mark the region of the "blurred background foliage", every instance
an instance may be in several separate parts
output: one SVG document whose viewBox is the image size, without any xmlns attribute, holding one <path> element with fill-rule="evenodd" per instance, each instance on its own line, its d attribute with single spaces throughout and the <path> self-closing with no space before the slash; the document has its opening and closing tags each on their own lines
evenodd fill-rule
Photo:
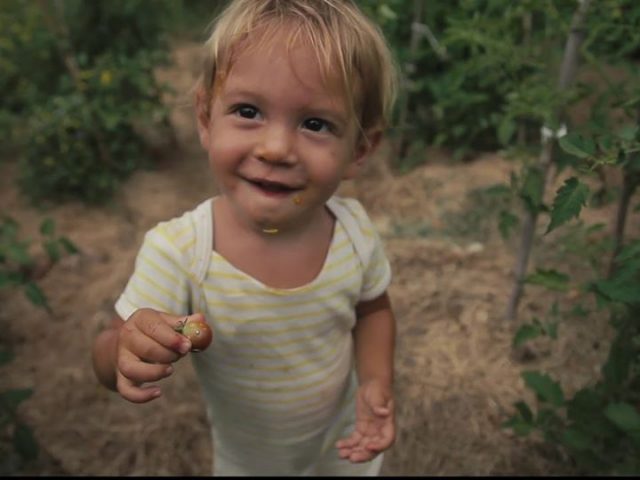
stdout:
<svg viewBox="0 0 640 480">
<path fill-rule="evenodd" d="M 3 0 L 0 4 L 0 87 L 5 94 L 0 99 L 0 127 L 6 134 L 3 149 L 12 151 L 20 162 L 20 180 L 23 191 L 35 202 L 76 198 L 93 203 L 107 200 L 131 171 L 150 165 L 150 156 L 138 127 L 168 126 L 167 112 L 159 98 L 168 88 L 157 83 L 152 70 L 168 62 L 172 39 L 202 41 L 210 22 L 225 2 L 221 0 L 119 0 L 95 2 L 84 0 Z M 403 172 L 424 161 L 424 148 L 431 145 L 451 150 L 454 159 L 470 159 L 475 153 L 505 148 L 534 149 L 538 147 L 540 126 L 551 121 L 551 114 L 558 105 L 577 101 L 589 93 L 589 85 L 579 85 L 560 96 L 553 87 L 575 2 L 547 0 L 454 0 L 447 2 L 423 0 L 358 0 L 358 4 L 381 27 L 393 50 L 402 74 L 402 86 L 391 136 L 396 148 L 393 166 Z M 594 4 L 583 49 L 586 59 L 606 58 L 608 63 L 635 61 L 640 55 L 640 5 L 633 0 L 600 0 Z"/>
</svg>

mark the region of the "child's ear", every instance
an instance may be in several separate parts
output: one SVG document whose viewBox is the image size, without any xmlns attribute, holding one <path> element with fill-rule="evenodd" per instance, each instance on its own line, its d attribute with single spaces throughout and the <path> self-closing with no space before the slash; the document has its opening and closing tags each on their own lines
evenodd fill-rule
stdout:
<svg viewBox="0 0 640 480">
<path fill-rule="evenodd" d="M 382 129 L 378 128 L 373 128 L 361 134 L 356 146 L 352 163 L 348 167 L 343 178 L 346 180 L 354 178 L 357 175 L 367 159 L 377 148 L 382 138 Z"/>
<path fill-rule="evenodd" d="M 203 86 L 199 85 L 196 89 L 195 94 L 195 106 L 197 126 L 200 142 L 202 146 L 207 149 L 209 145 L 210 104 L 208 106 L 208 96 Z"/>
</svg>

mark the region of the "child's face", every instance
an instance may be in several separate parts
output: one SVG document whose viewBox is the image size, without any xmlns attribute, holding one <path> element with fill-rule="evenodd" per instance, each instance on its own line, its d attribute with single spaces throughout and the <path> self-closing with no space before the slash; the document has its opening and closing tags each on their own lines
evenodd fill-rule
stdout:
<svg viewBox="0 0 640 480">
<path fill-rule="evenodd" d="M 275 36 L 269 46 L 246 49 L 239 53 L 223 83 L 216 87 L 209 118 L 200 113 L 198 121 L 201 144 L 208 152 L 210 164 L 222 193 L 233 208 L 250 226 L 260 228 L 276 228 L 281 231 L 294 229 L 319 218 L 325 203 L 336 190 L 342 180 L 352 178 L 376 142 L 379 134 L 368 135 L 368 141 L 359 132 L 356 120 L 349 110 L 341 93 L 328 91 L 322 78 L 315 54 L 310 47 L 299 44 L 287 51 L 284 37 Z"/>
</svg>

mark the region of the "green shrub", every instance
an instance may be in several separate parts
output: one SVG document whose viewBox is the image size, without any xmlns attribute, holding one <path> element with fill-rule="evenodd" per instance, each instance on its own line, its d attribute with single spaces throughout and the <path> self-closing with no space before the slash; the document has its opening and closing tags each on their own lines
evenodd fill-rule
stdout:
<svg viewBox="0 0 640 480">
<path fill-rule="evenodd" d="M 150 157 L 137 127 L 154 128 L 168 125 L 168 113 L 160 98 L 168 89 L 158 84 L 154 76 L 154 69 L 168 61 L 168 25 L 178 5 L 169 0 L 90 2 L 75 0 L 59 2 L 31 2 L 9 0 L 0 4 L 0 26 L 8 32 L 0 42 L 0 61 L 4 69 L 0 82 L 0 87 L 16 94 L 3 96 L 0 102 L 0 123 L 11 130 L 13 143 L 20 147 L 20 186 L 33 201 L 79 199 L 90 202 L 105 201 L 131 172 L 150 163 Z"/>
</svg>

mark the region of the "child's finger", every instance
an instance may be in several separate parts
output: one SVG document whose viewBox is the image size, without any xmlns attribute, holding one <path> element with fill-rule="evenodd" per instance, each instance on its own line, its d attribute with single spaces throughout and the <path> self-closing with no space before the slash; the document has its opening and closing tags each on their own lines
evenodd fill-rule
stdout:
<svg viewBox="0 0 640 480">
<path fill-rule="evenodd" d="M 389 408 L 385 406 L 378 406 L 373 408 L 374 413 L 381 416 L 386 416 L 390 415 L 391 411 L 390 408 Z"/>
<path fill-rule="evenodd" d="M 134 403 L 144 403 L 153 400 L 161 395 L 161 389 L 156 385 L 152 385 L 138 386 L 119 372 L 117 372 L 117 389 L 122 397 Z"/>
<path fill-rule="evenodd" d="M 190 341 L 173 329 L 182 319 L 182 321 L 187 317 L 178 317 L 147 309 L 137 310 L 122 328 L 128 328 L 127 323 L 133 321 L 138 329 L 146 336 L 152 338 L 156 342 L 169 349 L 179 353 L 184 354 L 190 350 L 191 346 Z"/>
<path fill-rule="evenodd" d="M 133 329 L 125 336 L 121 336 L 120 348 L 121 352 L 130 352 L 135 356 L 136 360 L 140 360 L 152 363 L 163 363 L 167 364 L 175 362 L 181 357 L 180 353 L 164 346 L 152 338 L 148 337 L 143 332 Z"/>
<path fill-rule="evenodd" d="M 170 375 L 173 371 L 173 367 L 169 364 L 155 363 L 156 364 L 141 362 L 139 359 L 131 360 L 123 358 L 118 361 L 118 370 L 128 379 L 135 384 L 135 383 L 139 384 L 156 381 L 160 380 Z"/>
<path fill-rule="evenodd" d="M 379 438 L 374 440 L 370 441 L 366 444 L 366 448 L 368 451 L 378 453 L 385 450 L 391 446 L 392 442 L 388 439 L 383 438 Z"/>
<path fill-rule="evenodd" d="M 336 448 L 340 449 L 343 448 L 351 448 L 357 445 L 361 441 L 362 436 L 359 432 L 355 431 L 347 438 L 341 439 L 336 442 Z"/>
<path fill-rule="evenodd" d="M 353 449 L 348 448 L 338 449 L 338 454 L 341 459 L 346 459 L 350 457 L 352 450 Z"/>
<path fill-rule="evenodd" d="M 360 463 L 368 461 L 374 458 L 376 454 L 369 452 L 365 450 L 359 450 L 351 452 L 349 459 L 352 463 Z"/>
</svg>

